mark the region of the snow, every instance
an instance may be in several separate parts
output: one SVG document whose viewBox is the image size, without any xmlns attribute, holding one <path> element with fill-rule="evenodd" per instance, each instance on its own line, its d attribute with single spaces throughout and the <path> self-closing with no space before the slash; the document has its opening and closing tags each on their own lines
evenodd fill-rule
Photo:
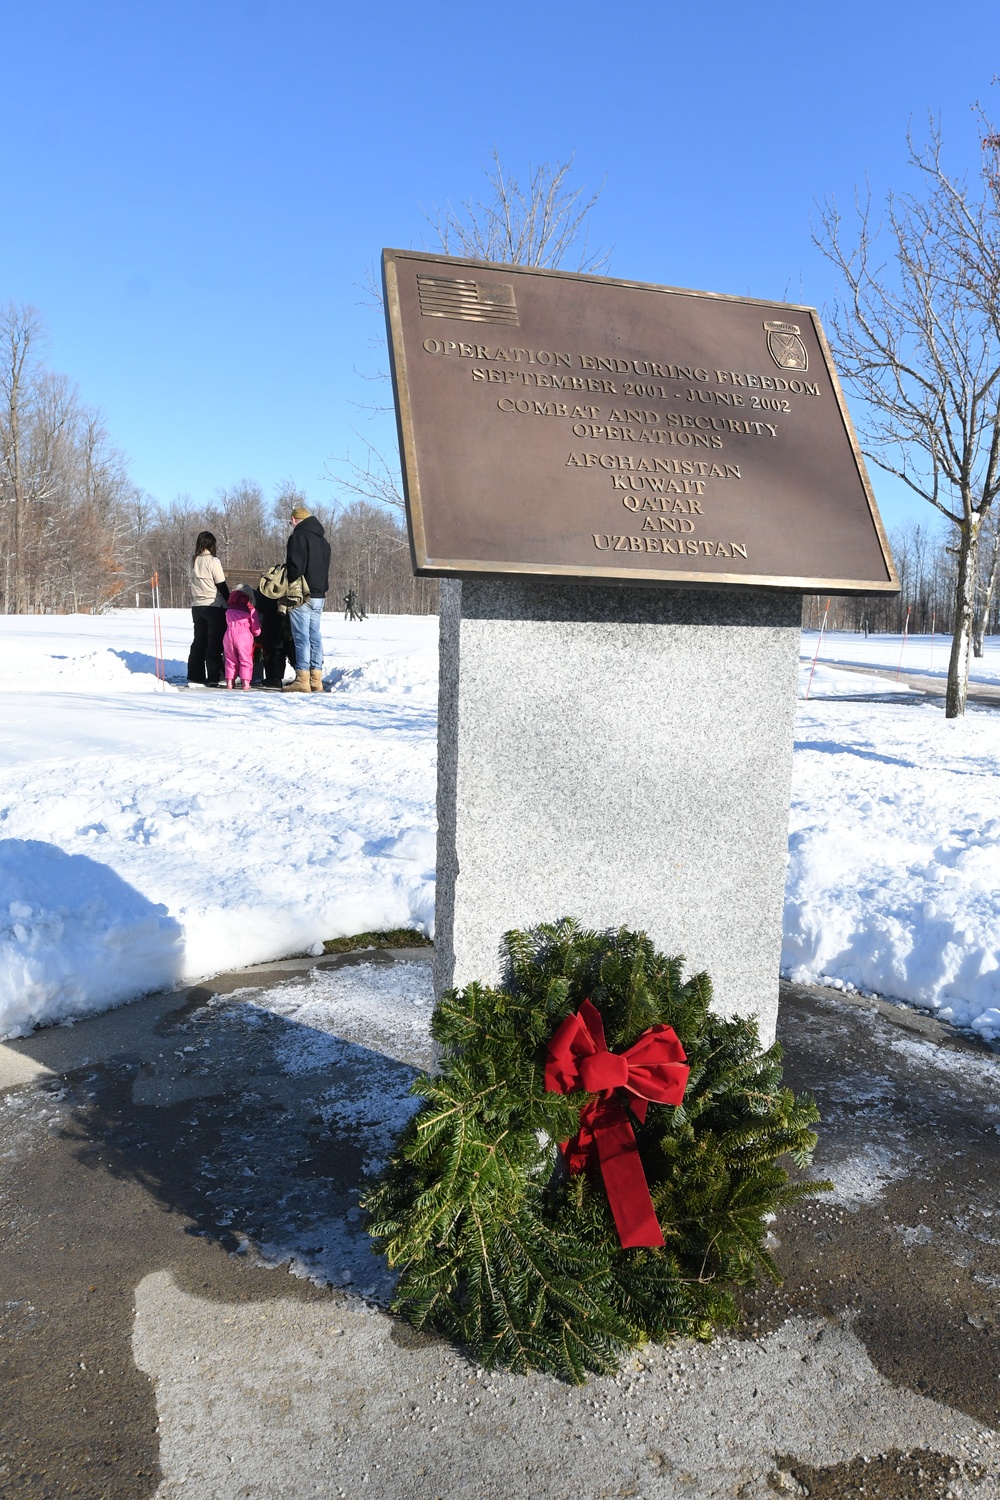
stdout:
<svg viewBox="0 0 1000 1500">
<path fill-rule="evenodd" d="M 16 1035 L 227 969 L 320 949 L 323 938 L 402 925 L 433 931 L 437 620 L 397 616 L 349 624 L 330 612 L 323 616 L 328 694 L 189 692 L 155 680 L 151 613 L 133 610 L 102 616 L 0 617 L 0 1034 Z M 791 979 L 874 993 L 918 1005 L 994 1040 L 1000 1035 L 1000 718 L 995 709 L 971 707 L 963 720 L 945 721 L 941 704 L 917 690 L 930 677 L 945 683 L 948 638 L 826 635 L 805 701 L 818 635 L 804 632 L 792 796 L 782 969 Z M 168 678 L 183 678 L 191 616 L 181 609 L 162 614 Z M 973 669 L 972 683 L 1000 686 L 1000 641 L 993 639 Z"/>
<path fill-rule="evenodd" d="M 330 612 L 323 616 L 326 663 L 333 690 L 324 695 L 193 691 L 156 683 L 150 612 L 131 610 L 104 616 L 3 617 L 0 628 L 0 1034 L 23 1035 L 39 1024 L 72 1018 L 233 967 L 311 950 L 338 935 L 405 926 L 432 932 L 437 620 L 426 616 L 347 622 Z M 191 615 L 179 610 L 162 612 L 167 675 L 184 679 Z"/>
<path fill-rule="evenodd" d="M 808 701 L 800 702 L 796 734 L 782 961 L 783 972 L 795 981 L 824 983 L 907 1001 L 992 1039 L 1000 1035 L 1000 718 L 995 710 L 970 708 L 963 719 L 945 720 L 941 704 L 909 691 L 909 701 L 846 701 L 877 693 L 892 700 L 906 687 L 894 680 L 901 649 L 905 671 L 945 678 L 950 640 L 938 636 L 932 648 L 930 638 L 862 637 L 841 633 L 824 638 Z M 993 638 L 973 671 L 972 682 L 1000 683 L 1000 643 Z M 804 694 L 818 637 L 804 632 L 800 683 Z M 882 669 L 889 678 L 836 670 L 835 663 Z"/>
<path fill-rule="evenodd" d="M 223 1003 L 227 1013 L 246 1020 L 246 1006 L 230 1011 L 231 1001 L 245 999 L 250 1005 L 293 1023 L 275 1052 L 278 1064 L 286 1073 L 330 1073 L 327 1061 L 331 1046 L 350 1042 L 383 1056 L 426 1070 L 434 1063 L 434 1045 L 430 1037 L 430 1020 L 433 1003 L 431 965 L 426 959 L 379 963 L 366 962 L 312 970 L 308 976 L 268 988 L 231 992 Z M 379 1089 L 366 1097 L 366 1108 L 379 1094 Z"/>
<path fill-rule="evenodd" d="M 846 665 L 867 667 L 893 673 L 893 683 L 880 682 L 881 690 L 902 691 L 903 683 L 894 682 L 898 670 L 902 678 L 913 673 L 937 679 L 943 691 L 947 676 L 951 637 L 947 635 L 908 635 L 905 640 L 901 634 L 872 635 L 866 638 L 853 632 L 826 632 L 819 649 L 819 663 L 826 665 Z M 970 685 L 1000 685 L 1000 637 L 986 637 L 983 658 L 972 658 L 970 668 Z M 802 637 L 802 658 L 811 664 L 819 641 L 818 631 L 804 631 Z M 814 693 L 820 692 L 818 674 L 812 689 Z M 851 673 L 845 681 L 857 683 L 857 677 Z"/>
</svg>

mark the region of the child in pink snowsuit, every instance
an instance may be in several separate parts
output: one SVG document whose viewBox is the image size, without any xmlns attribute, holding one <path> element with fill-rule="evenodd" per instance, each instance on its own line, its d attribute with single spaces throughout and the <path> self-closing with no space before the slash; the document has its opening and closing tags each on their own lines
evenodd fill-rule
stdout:
<svg viewBox="0 0 1000 1500">
<path fill-rule="evenodd" d="M 252 591 L 244 584 L 230 591 L 226 612 L 226 627 L 223 643 L 226 689 L 233 689 L 235 676 L 239 676 L 243 689 L 249 690 L 252 678 L 254 641 L 261 631 L 260 621 L 253 603 Z"/>
</svg>

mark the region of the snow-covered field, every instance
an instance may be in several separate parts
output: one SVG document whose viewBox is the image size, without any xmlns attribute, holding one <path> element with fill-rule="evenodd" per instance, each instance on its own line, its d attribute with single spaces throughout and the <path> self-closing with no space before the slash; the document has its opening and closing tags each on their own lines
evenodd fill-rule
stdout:
<svg viewBox="0 0 1000 1500">
<path fill-rule="evenodd" d="M 92 1011 L 151 990 L 312 947 L 341 933 L 433 923 L 436 619 L 404 616 L 347 625 L 338 614 L 323 616 L 330 694 L 187 692 L 155 680 L 151 618 L 146 610 L 97 617 L 0 617 L 0 1035 Z M 897 670 L 901 639 L 836 634 L 825 637 L 807 701 L 799 702 L 782 969 L 793 978 L 836 983 L 920 1004 L 993 1037 L 1000 1035 L 1000 711 L 971 708 L 964 720 L 947 722 L 941 706 L 873 672 Z M 907 640 L 902 669 L 944 679 L 949 641 Z M 181 610 L 163 612 L 168 676 L 183 677 L 191 617 Z M 1000 684 L 1000 643 L 990 641 L 972 680 Z M 805 692 L 817 637 L 805 634 L 801 682 Z M 874 675 L 842 670 L 853 662 Z"/>
<path fill-rule="evenodd" d="M 327 676 L 334 690 L 322 695 L 192 691 L 156 684 L 150 612 L 123 611 L 103 617 L 5 617 L 0 620 L 0 1034 L 25 1032 L 38 1023 L 80 1014 L 221 970 L 308 949 L 335 935 L 401 926 L 433 927 L 437 619 L 414 617 L 346 624 L 338 614 L 324 615 Z M 163 614 L 167 675 L 184 678 L 191 614 L 177 609 Z"/>
<path fill-rule="evenodd" d="M 903 679 L 910 673 L 938 680 L 943 692 L 947 677 L 951 637 L 939 633 L 934 636 L 873 635 L 867 638 L 852 632 L 827 632 L 819 642 L 819 632 L 804 631 L 802 637 L 802 656 L 810 665 L 819 644 L 819 663 L 862 666 L 893 674 L 893 683 L 880 682 L 881 690 L 903 690 L 894 683 L 897 671 Z M 970 685 L 1000 685 L 1000 637 L 987 637 L 983 658 L 971 658 Z M 822 694 L 821 679 L 817 674 L 811 691 L 815 694 Z M 853 691 L 857 692 L 857 678 L 851 674 L 845 681 L 856 683 Z"/>
<path fill-rule="evenodd" d="M 941 704 L 912 691 L 907 702 L 848 701 L 867 694 L 898 695 L 907 690 L 894 680 L 902 651 L 903 671 L 946 680 L 950 638 L 884 636 L 868 638 L 838 632 L 823 639 L 808 702 L 800 700 L 796 738 L 784 925 L 783 971 L 796 980 L 830 982 L 909 1001 L 992 1037 L 1000 1035 L 1000 711 L 970 707 L 964 719 L 946 721 Z M 1000 683 L 1000 641 L 993 637 L 970 674 L 972 683 Z M 817 633 L 803 633 L 799 696 L 804 695 L 817 645 Z M 889 671 L 889 678 L 843 671 L 833 662 Z"/>
</svg>

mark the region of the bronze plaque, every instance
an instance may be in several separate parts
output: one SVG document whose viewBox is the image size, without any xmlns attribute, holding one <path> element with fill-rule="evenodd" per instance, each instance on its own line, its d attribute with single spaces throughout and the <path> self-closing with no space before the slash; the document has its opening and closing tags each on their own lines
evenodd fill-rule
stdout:
<svg viewBox="0 0 1000 1500">
<path fill-rule="evenodd" d="M 386 306 L 414 571 L 426 575 L 522 574 L 680 584 L 747 585 L 830 593 L 898 591 L 897 576 L 821 325 L 814 309 L 595 277 L 388 250 L 383 255 Z"/>
</svg>

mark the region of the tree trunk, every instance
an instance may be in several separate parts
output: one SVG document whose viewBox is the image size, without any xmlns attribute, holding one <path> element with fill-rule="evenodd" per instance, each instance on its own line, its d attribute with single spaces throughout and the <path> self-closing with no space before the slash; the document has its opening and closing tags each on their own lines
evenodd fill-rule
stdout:
<svg viewBox="0 0 1000 1500">
<path fill-rule="evenodd" d="M 973 632 L 973 649 L 975 657 L 980 658 L 984 655 L 984 641 L 989 619 L 996 583 L 998 567 L 1000 563 L 1000 532 L 995 532 L 991 552 L 989 572 L 984 591 L 977 608 Z"/>
<path fill-rule="evenodd" d="M 974 517 L 960 525 L 955 602 L 955 615 L 946 694 L 946 718 L 963 717 L 966 707 L 970 652 L 972 637 L 979 540 L 978 517 Z"/>
<path fill-rule="evenodd" d="M 27 573 L 25 560 L 27 504 L 24 481 L 21 435 L 21 421 L 23 396 L 21 387 L 29 350 L 35 330 L 27 322 L 8 319 L 5 331 L 10 362 L 10 374 L 5 382 L 7 431 L 5 465 L 13 494 L 13 613 L 28 613 Z"/>
</svg>

